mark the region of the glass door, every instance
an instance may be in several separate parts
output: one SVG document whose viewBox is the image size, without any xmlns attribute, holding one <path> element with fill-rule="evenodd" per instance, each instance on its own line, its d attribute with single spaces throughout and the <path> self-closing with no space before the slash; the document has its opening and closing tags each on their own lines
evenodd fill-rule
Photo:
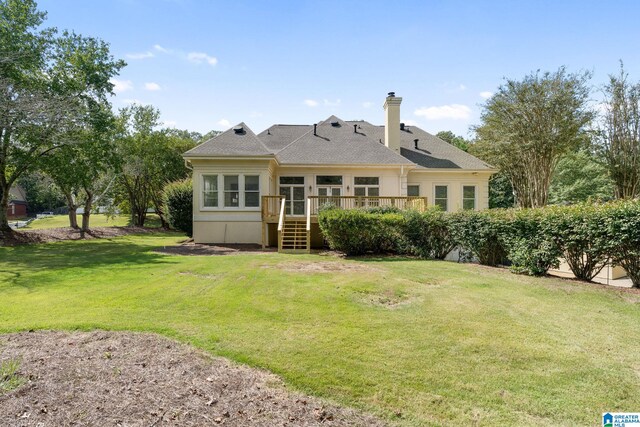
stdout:
<svg viewBox="0 0 640 427">
<path fill-rule="evenodd" d="M 317 191 L 319 198 L 318 200 L 319 206 L 329 203 L 333 204 L 334 206 L 341 207 L 340 199 L 342 188 L 334 186 L 318 186 Z"/>
<path fill-rule="evenodd" d="M 286 203 L 286 215 L 297 215 L 301 216 L 305 215 L 305 198 L 304 177 L 280 177 L 279 194 L 285 197 Z"/>
</svg>

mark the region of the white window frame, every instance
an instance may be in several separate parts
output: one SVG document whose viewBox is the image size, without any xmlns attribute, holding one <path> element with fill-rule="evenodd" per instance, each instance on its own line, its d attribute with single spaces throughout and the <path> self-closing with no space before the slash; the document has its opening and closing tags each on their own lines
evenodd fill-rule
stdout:
<svg viewBox="0 0 640 427">
<path fill-rule="evenodd" d="M 462 183 L 460 189 L 461 193 L 461 210 L 478 210 L 478 185 L 475 183 Z M 474 189 L 474 195 L 473 202 L 474 200 L 474 205 L 473 209 L 465 209 L 464 204 L 465 200 L 469 200 L 471 199 L 466 199 L 464 195 L 464 188 L 466 187 L 473 187 Z"/>
<path fill-rule="evenodd" d="M 442 186 L 447 188 L 446 205 L 446 209 L 443 211 L 448 212 L 449 212 L 451 207 L 450 199 L 451 199 L 450 195 L 450 191 L 449 191 L 451 186 L 447 183 L 434 183 L 433 186 L 433 206 L 437 206 L 436 200 L 440 198 L 436 198 L 436 187 L 440 187 Z"/>
<path fill-rule="evenodd" d="M 200 180 L 201 189 L 200 192 L 200 211 L 260 211 L 262 204 L 262 173 L 258 172 L 236 172 L 238 173 L 230 172 L 220 173 L 210 172 L 212 173 L 202 172 Z M 224 205 L 224 197 L 225 193 L 224 186 L 224 176 L 238 176 L 238 184 L 239 202 L 237 207 L 228 207 Z M 204 207 L 204 176 L 217 176 L 218 190 L 218 207 Z M 245 207 L 245 176 L 258 176 L 258 207 Z"/>
<path fill-rule="evenodd" d="M 379 176 L 353 176 L 353 196 L 358 197 L 380 197 L 380 190 L 381 186 L 380 184 L 381 180 Z M 355 184 L 357 178 L 375 178 L 379 181 L 377 185 L 371 184 Z M 378 196 L 369 196 L 369 188 L 378 188 Z M 356 188 L 365 188 L 365 196 L 360 196 L 356 195 Z"/>
<path fill-rule="evenodd" d="M 202 173 L 200 183 L 201 183 L 200 200 L 201 210 L 216 210 L 220 208 L 220 189 L 219 185 L 220 183 L 219 174 L 215 173 L 207 174 L 209 173 Z M 215 191 L 217 194 L 216 200 L 218 205 L 214 206 L 205 206 L 205 177 L 215 177 L 216 185 L 217 190 Z"/>
</svg>

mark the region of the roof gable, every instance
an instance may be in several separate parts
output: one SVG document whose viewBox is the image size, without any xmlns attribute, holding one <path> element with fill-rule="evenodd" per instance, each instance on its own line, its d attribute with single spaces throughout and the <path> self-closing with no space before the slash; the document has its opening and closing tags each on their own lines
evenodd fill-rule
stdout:
<svg viewBox="0 0 640 427">
<path fill-rule="evenodd" d="M 245 156 L 249 157 L 254 156 L 269 156 L 273 154 L 257 137 L 253 131 L 243 122 L 237 125 L 220 134 L 213 138 L 208 140 L 185 153 L 183 157 L 222 157 Z"/>
</svg>

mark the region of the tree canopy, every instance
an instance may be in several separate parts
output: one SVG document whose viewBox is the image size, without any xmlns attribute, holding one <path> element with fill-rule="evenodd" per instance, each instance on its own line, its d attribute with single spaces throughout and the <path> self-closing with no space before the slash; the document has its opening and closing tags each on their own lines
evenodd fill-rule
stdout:
<svg viewBox="0 0 640 427">
<path fill-rule="evenodd" d="M 537 72 L 527 75 L 521 80 L 507 80 L 485 104 L 481 116 L 482 124 L 475 128 L 477 140 L 473 147 L 472 152 L 500 169 L 509 179 L 513 187 L 517 204 L 522 207 L 534 207 L 543 206 L 547 203 L 553 174 L 559 161 L 566 153 L 574 151 L 588 140 L 588 127 L 595 114 L 588 108 L 589 90 L 588 83 L 590 73 L 571 74 L 561 68 L 554 72 Z"/>
</svg>

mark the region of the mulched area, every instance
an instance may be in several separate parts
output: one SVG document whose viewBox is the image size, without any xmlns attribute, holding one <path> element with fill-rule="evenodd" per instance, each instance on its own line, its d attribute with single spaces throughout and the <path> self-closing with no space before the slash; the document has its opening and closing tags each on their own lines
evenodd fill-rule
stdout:
<svg viewBox="0 0 640 427">
<path fill-rule="evenodd" d="M 92 228 L 89 232 L 83 233 L 81 231 L 67 227 L 63 228 L 55 228 L 14 231 L 10 233 L 0 234 L 0 246 L 12 246 L 26 244 L 46 243 L 58 241 L 69 240 L 108 238 L 123 236 L 131 234 L 150 233 L 157 232 L 159 229 L 137 227 L 100 227 Z"/>
<path fill-rule="evenodd" d="M 186 345 L 153 334 L 97 331 L 80 333 L 50 332 L 27 332 L 0 336 L 0 361 L 20 359 L 19 374 L 29 380 L 21 387 L 0 396 L 0 425 L 23 426 L 103 425 L 108 426 L 213 426 L 217 425 L 240 426 L 382 426 L 386 424 L 376 418 L 353 410 L 326 404 L 318 399 L 286 390 L 278 377 L 264 371 L 239 365 L 222 358 L 215 358 Z"/>
<path fill-rule="evenodd" d="M 253 254 L 277 252 L 277 248 L 268 248 L 262 249 L 261 245 L 251 244 L 218 244 L 204 244 L 194 243 L 193 240 L 189 240 L 178 245 L 165 247 L 156 249 L 155 252 L 176 255 L 224 255 L 245 254 L 249 253 Z"/>
</svg>

